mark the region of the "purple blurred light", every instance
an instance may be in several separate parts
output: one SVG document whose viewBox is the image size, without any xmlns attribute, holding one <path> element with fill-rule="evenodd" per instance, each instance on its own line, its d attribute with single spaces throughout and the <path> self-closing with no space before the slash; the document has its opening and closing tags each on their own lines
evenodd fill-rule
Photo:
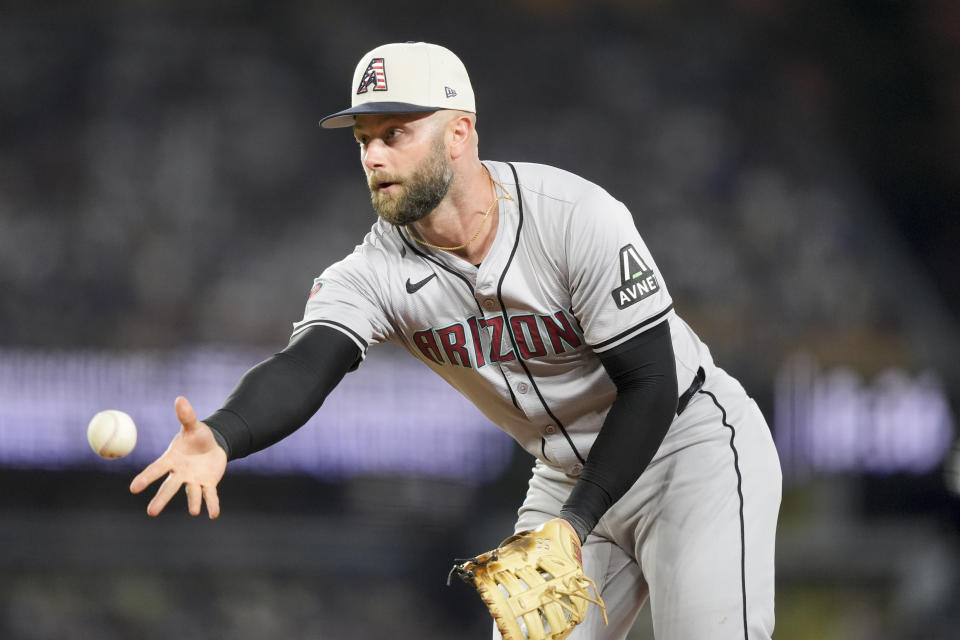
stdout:
<svg viewBox="0 0 960 640">
<path fill-rule="evenodd" d="M 219 407 L 243 373 L 265 355 L 248 349 L 202 347 L 195 349 L 125 352 L 84 351 L 60 352 L 0 348 L 0 465 L 37 468 L 98 467 L 110 470 L 142 468 L 162 453 L 179 427 L 172 407 L 176 395 L 187 395 L 201 418 Z M 477 409 L 423 365 L 412 358 L 390 353 L 372 355 L 357 371 L 347 376 L 308 424 L 282 442 L 242 460 L 231 463 L 231 467 L 264 473 L 305 473 L 330 480 L 362 474 L 395 473 L 448 477 L 470 483 L 490 481 L 507 466 L 514 442 L 491 423 Z M 112 461 L 100 460 L 86 444 L 86 424 L 95 413 L 109 407 L 128 412 L 138 425 L 138 445 L 128 457 Z"/>
<path fill-rule="evenodd" d="M 889 368 L 869 382 L 848 368 L 836 367 L 823 372 L 812 358 L 800 356 L 787 361 L 778 372 L 775 405 L 774 431 L 785 477 L 796 482 L 815 474 L 842 473 L 929 473 L 943 461 L 949 450 L 954 430 L 954 422 L 943 385 L 933 372 L 911 375 L 901 369 Z"/>
</svg>

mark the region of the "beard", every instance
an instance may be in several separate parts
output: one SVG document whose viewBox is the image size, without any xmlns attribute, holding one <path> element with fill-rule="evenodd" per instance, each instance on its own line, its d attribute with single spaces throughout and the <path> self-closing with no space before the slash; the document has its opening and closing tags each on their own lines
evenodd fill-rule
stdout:
<svg viewBox="0 0 960 640">
<path fill-rule="evenodd" d="M 378 216 L 387 222 L 396 226 L 403 226 L 422 219 L 434 210 L 446 196 L 453 178 L 453 172 L 446 157 L 446 151 L 442 137 L 438 137 L 434 143 L 429 156 L 417 167 L 408 179 L 395 174 L 371 173 L 368 179 L 371 195 L 371 203 Z M 402 186 L 398 194 L 381 193 L 377 185 L 385 182 L 391 182 Z"/>
</svg>

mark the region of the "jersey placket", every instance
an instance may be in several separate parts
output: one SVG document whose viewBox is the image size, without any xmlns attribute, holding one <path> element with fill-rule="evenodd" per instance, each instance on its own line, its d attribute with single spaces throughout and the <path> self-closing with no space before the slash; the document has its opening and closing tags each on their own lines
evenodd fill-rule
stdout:
<svg viewBox="0 0 960 640">
<path fill-rule="evenodd" d="M 493 354 L 497 348 L 504 355 L 498 363 L 514 397 L 515 404 L 526 417 L 530 428 L 541 443 L 541 451 L 530 453 L 539 454 L 564 467 L 567 472 L 577 476 L 582 470 L 583 460 L 550 412 L 545 400 L 541 397 L 532 373 L 528 371 L 514 346 L 518 341 L 511 326 L 509 309 L 503 307 L 500 289 L 505 277 L 509 279 L 509 271 L 514 255 L 514 247 L 519 239 L 521 212 L 520 191 L 512 177 L 501 176 L 496 165 L 488 166 L 502 184 L 509 185 L 514 198 L 511 202 L 504 202 L 498 222 L 497 237 L 494 244 L 478 270 L 475 289 L 476 298 L 488 322 L 499 323 L 501 327 L 499 344 L 493 344 L 489 352 Z M 553 456 L 548 455 L 546 443 L 549 443 Z M 495 335 L 487 335 L 488 340 L 496 341 Z"/>
<path fill-rule="evenodd" d="M 501 201 L 498 218 L 497 234 L 491 249 L 477 270 L 474 288 L 474 295 L 483 314 L 481 336 L 491 361 L 499 366 L 508 385 L 515 404 L 533 425 L 544 420 L 544 408 L 537 397 L 513 347 L 513 341 L 508 333 L 512 330 L 507 310 L 502 308 L 497 295 L 497 285 L 509 262 L 511 248 L 517 232 L 516 222 L 518 213 L 516 187 L 509 188 L 514 200 Z M 501 184 L 508 185 L 495 166 L 488 165 L 488 169 Z"/>
</svg>

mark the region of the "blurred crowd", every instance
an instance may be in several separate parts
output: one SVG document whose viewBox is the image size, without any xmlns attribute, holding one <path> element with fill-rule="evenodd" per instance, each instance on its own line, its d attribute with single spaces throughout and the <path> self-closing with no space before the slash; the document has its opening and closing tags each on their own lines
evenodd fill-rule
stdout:
<svg viewBox="0 0 960 640">
<path fill-rule="evenodd" d="M 956 399 L 960 386 L 957 320 L 960 304 L 953 257 L 960 234 L 960 65 L 960 6 L 952 2 L 796 3 L 774 0 L 677 2 L 534 0 L 450 4 L 428 0 L 387 8 L 376 2 L 144 2 L 8 3 L 0 15 L 0 335 L 0 345 L 60 350 L 169 348 L 199 344 L 283 346 L 314 278 L 327 265 L 350 252 L 374 220 L 350 133 L 321 131 L 316 120 L 348 104 L 352 69 L 362 54 L 383 41 L 428 40 L 453 48 L 471 73 L 478 101 L 481 158 L 554 164 L 599 183 L 630 208 L 680 312 L 711 347 L 719 364 L 735 372 L 760 397 L 770 396 L 777 366 L 798 350 L 870 375 L 889 365 L 938 369 Z M 804 609 L 830 615 L 830 591 L 805 592 L 786 602 L 783 638 L 939 638 L 951 617 L 935 607 L 958 573 L 949 573 L 924 611 L 938 611 L 920 632 L 894 615 L 878 630 L 870 621 L 876 606 L 838 588 L 832 595 L 853 600 L 844 628 L 804 627 Z M 21 616 L 58 600 L 55 575 L 23 571 L 7 584 L 5 622 L 16 638 L 153 637 L 128 620 L 70 634 L 52 618 L 33 628 Z M 272 593 L 270 578 L 258 574 L 232 584 L 244 594 L 270 592 L 269 614 L 318 597 L 309 578 L 296 578 L 286 595 Z M 400 583 L 375 595 L 406 613 L 428 606 Z M 304 620 L 284 637 L 363 638 L 336 626 L 314 634 L 318 620 Z M 423 633 L 399 637 L 448 637 L 452 622 L 429 612 Z M 128 575 L 108 579 L 161 595 L 171 584 Z M 257 621 L 212 635 L 179 633 L 181 637 L 261 637 Z M 73 574 L 65 601 L 83 608 L 84 580 Z M 316 616 L 333 618 L 371 596 L 359 594 Z M 134 597 L 126 611 L 149 619 Z"/>
<path fill-rule="evenodd" d="M 730 364 L 763 378 L 779 355 L 798 344 L 827 342 L 824 350 L 857 340 L 889 353 L 907 347 L 912 314 L 934 311 L 944 295 L 922 296 L 895 215 L 905 213 L 884 201 L 849 138 L 890 139 L 889 125 L 920 110 L 907 98 L 891 106 L 891 83 L 870 85 L 863 76 L 883 78 L 891 48 L 876 42 L 883 19 L 911 19 L 926 38 L 928 57 L 892 67 L 892 72 L 957 82 L 926 60 L 943 62 L 950 25 L 918 9 L 889 16 L 819 3 L 802 11 L 773 0 L 725 3 L 525 2 L 507 18 L 498 3 L 466 8 L 472 29 L 452 29 L 457 20 L 430 1 L 381 21 L 374 3 L 348 11 L 327 3 L 293 2 L 263 10 L 254 3 L 190 9 L 183 3 L 25 5 L 0 24 L 3 55 L 0 154 L 0 332 L 4 344 L 143 347 L 205 342 L 272 344 L 284 340 L 315 274 L 350 251 L 373 221 L 352 140 L 348 133 L 320 131 L 315 121 L 346 102 L 354 61 L 378 41 L 431 37 L 462 55 L 478 92 L 482 157 L 552 163 L 599 182 L 629 206 L 665 275 L 680 310 Z M 943 180 L 951 148 L 932 120 L 914 124 L 889 149 L 873 149 L 888 192 L 928 165 L 939 171 L 927 180 Z M 960 91 L 936 83 L 918 98 L 947 113 Z M 944 271 L 936 250 L 956 236 L 934 227 L 922 237 L 937 274 Z M 929 208 L 909 213 L 916 236 L 927 219 L 956 228 L 955 218 Z M 883 100 L 894 112 L 868 109 L 871 100 Z"/>
</svg>

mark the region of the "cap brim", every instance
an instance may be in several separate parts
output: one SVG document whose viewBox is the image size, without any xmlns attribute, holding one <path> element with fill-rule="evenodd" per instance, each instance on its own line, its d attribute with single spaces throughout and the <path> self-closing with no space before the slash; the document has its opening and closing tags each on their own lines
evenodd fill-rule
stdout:
<svg viewBox="0 0 960 640">
<path fill-rule="evenodd" d="M 383 114 L 394 113 L 398 114 L 415 113 L 424 113 L 438 111 L 441 107 L 426 106 L 397 102 L 367 102 L 327 116 L 319 121 L 320 126 L 324 128 L 341 128 L 353 126 L 356 115 L 373 114 Z"/>
</svg>

